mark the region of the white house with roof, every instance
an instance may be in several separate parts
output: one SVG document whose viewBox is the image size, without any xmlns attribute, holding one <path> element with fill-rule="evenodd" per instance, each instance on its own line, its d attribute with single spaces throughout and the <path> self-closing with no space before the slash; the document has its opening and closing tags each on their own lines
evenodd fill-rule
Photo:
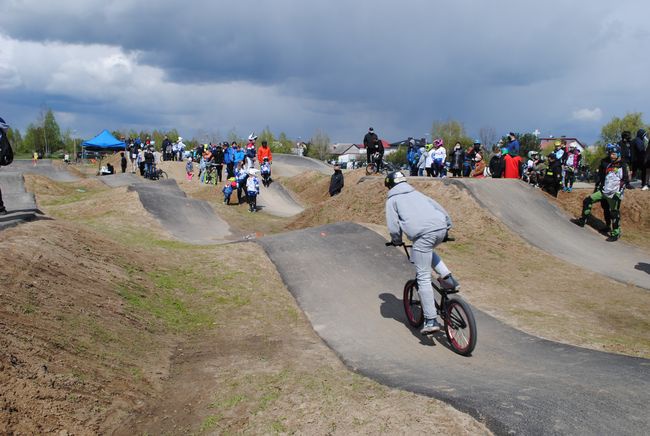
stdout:
<svg viewBox="0 0 650 436">
<path fill-rule="evenodd" d="M 353 161 L 359 161 L 361 156 L 365 157 L 366 153 L 365 149 L 356 144 L 350 143 L 336 143 L 334 144 L 330 144 L 328 148 L 328 153 L 332 155 L 339 163 L 347 163 Z"/>
</svg>

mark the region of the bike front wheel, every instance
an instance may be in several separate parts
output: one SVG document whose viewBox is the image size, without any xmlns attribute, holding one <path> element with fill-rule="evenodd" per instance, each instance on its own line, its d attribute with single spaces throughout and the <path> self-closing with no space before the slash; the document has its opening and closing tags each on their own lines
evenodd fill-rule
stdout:
<svg viewBox="0 0 650 436">
<path fill-rule="evenodd" d="M 162 170 L 160 170 L 158 176 L 159 179 L 168 179 L 168 176 L 166 172 Z"/>
<path fill-rule="evenodd" d="M 370 175 L 376 173 L 376 165 L 373 163 L 371 163 L 366 166 L 366 175 Z"/>
<path fill-rule="evenodd" d="M 405 285 L 403 293 L 403 304 L 408 323 L 415 328 L 422 326 L 424 319 L 424 313 L 422 307 L 417 281 L 413 279 L 408 281 Z"/>
<path fill-rule="evenodd" d="M 476 346 L 477 338 L 477 329 L 474 317 L 470 307 L 465 301 L 458 297 L 451 297 L 447 302 L 443 316 L 445 327 L 445 332 L 451 346 L 459 355 L 467 356 L 471 354 Z"/>
</svg>

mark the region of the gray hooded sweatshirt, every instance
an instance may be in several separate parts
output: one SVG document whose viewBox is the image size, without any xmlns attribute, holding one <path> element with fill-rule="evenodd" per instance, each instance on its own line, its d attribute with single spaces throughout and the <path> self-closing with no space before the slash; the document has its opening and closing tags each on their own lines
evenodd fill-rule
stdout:
<svg viewBox="0 0 650 436">
<path fill-rule="evenodd" d="M 400 242 L 402 238 L 402 230 L 411 241 L 425 234 L 451 228 L 452 224 L 450 217 L 443 207 L 431 198 L 419 192 L 407 183 L 403 182 L 396 185 L 388 191 L 388 198 L 386 202 L 386 222 L 393 242 Z"/>
</svg>

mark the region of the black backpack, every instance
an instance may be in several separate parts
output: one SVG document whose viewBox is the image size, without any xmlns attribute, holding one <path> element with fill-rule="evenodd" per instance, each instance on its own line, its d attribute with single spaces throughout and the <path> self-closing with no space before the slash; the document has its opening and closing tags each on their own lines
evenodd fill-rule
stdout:
<svg viewBox="0 0 650 436">
<path fill-rule="evenodd" d="M 4 133 L 0 133 L 0 166 L 6 166 L 12 163 L 14 158 L 14 154 L 6 133 L 2 132 Z"/>
</svg>

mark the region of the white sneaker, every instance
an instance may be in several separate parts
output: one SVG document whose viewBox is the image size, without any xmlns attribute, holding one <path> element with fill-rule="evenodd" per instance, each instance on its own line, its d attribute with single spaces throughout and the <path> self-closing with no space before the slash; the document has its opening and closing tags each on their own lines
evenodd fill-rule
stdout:
<svg viewBox="0 0 650 436">
<path fill-rule="evenodd" d="M 640 189 L 643 191 L 647 191 L 649 189 L 647 185 L 645 185 Z"/>
<path fill-rule="evenodd" d="M 436 320 L 437 319 L 425 319 L 423 327 L 421 330 L 421 334 L 427 335 L 430 334 L 437 332 L 441 330 L 441 327 Z"/>
</svg>

